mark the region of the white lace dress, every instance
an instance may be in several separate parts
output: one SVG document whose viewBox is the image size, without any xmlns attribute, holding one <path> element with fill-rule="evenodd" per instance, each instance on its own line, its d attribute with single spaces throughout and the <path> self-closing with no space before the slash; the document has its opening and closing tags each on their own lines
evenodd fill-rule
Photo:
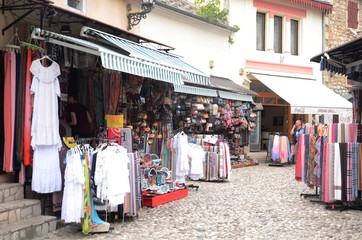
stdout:
<svg viewBox="0 0 362 240">
<path fill-rule="evenodd" d="M 34 96 L 34 102 L 31 133 L 32 138 L 31 143 L 32 147 L 36 149 L 36 145 L 57 145 L 61 148 L 61 140 L 59 134 L 58 100 L 60 93 L 60 87 L 58 77 L 60 74 L 60 66 L 54 61 L 50 66 L 44 67 L 39 59 L 32 62 L 30 70 L 34 77 L 33 78 L 30 91 Z"/>
<path fill-rule="evenodd" d="M 40 60 L 36 60 L 32 62 L 30 70 L 33 75 L 33 78 L 30 91 L 34 96 L 33 113 L 32 118 L 31 137 L 32 135 L 31 145 L 34 151 L 33 164 L 32 190 L 39 193 L 49 193 L 59 191 L 61 190 L 61 175 L 59 163 L 59 150 L 62 146 L 59 131 L 58 102 L 58 96 L 60 96 L 60 89 L 58 77 L 60 74 L 60 67 L 56 62 L 52 62 L 51 66 L 45 67 L 42 65 Z"/>
</svg>

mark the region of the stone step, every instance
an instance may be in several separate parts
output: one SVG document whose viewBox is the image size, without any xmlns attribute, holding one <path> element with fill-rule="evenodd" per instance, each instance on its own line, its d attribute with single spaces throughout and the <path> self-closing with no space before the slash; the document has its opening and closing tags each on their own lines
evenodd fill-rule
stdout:
<svg viewBox="0 0 362 240">
<path fill-rule="evenodd" d="M 43 216 L 38 216 L 27 219 L 16 223 L 8 224 L 0 224 L 0 240 L 10 240 L 14 239 L 21 240 L 31 239 L 43 236 L 47 234 L 56 230 L 57 218 L 53 216 L 45 216 L 41 215 Z"/>
<path fill-rule="evenodd" d="M 31 199 L 21 199 L 23 200 L 18 200 L 10 202 L 0 204 L 0 226 L 4 224 L 10 224 L 41 215 L 41 205 L 39 200 Z"/>
<path fill-rule="evenodd" d="M 24 198 L 24 186 L 18 183 L 0 183 L 0 204 L 3 203 L 9 202 L 11 201 L 20 200 Z"/>
<path fill-rule="evenodd" d="M 17 182 L 17 176 L 14 174 L 9 174 L 1 173 L 0 176 L 0 184 L 3 183 L 13 183 Z"/>
</svg>

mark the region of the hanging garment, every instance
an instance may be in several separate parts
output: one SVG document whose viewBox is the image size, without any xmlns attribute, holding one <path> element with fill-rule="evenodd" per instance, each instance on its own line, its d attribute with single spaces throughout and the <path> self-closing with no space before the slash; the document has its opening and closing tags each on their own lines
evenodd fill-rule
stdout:
<svg viewBox="0 0 362 240">
<path fill-rule="evenodd" d="M 4 136 L 5 140 L 4 147 L 4 170 L 7 172 L 13 172 L 13 159 L 14 144 L 15 110 L 15 105 L 16 97 L 15 99 L 16 91 L 16 56 L 14 52 L 6 52 L 4 55 L 4 67 L 5 71 L 4 92 Z"/>
<path fill-rule="evenodd" d="M 299 134 L 299 139 L 297 143 L 296 154 L 296 164 L 295 177 L 297 181 L 304 181 L 304 172 L 305 148 L 305 134 L 301 134 L 300 136 Z"/>
<path fill-rule="evenodd" d="M 20 66 L 17 72 L 18 72 L 17 84 L 16 107 L 16 120 L 15 124 L 16 142 L 16 158 L 17 162 L 23 162 L 24 149 L 23 144 L 23 124 L 24 116 L 23 118 L 24 110 L 24 103 L 25 85 L 26 79 L 25 81 L 26 69 L 27 49 L 26 49 L 22 47 L 21 49 L 20 62 Z"/>
<path fill-rule="evenodd" d="M 59 133 L 58 102 L 58 98 L 60 95 L 60 88 L 58 78 L 60 71 L 59 65 L 53 61 L 50 66 L 46 67 L 43 66 L 40 59 L 39 59 L 32 62 L 30 69 L 34 77 L 32 82 L 30 91 L 34 96 L 34 103 L 31 130 L 31 145 L 34 150 L 32 184 L 32 190 L 41 193 L 49 193 L 61 190 L 61 175 L 59 163 L 59 151 L 62 145 Z"/>
<path fill-rule="evenodd" d="M 94 175 L 94 183 L 97 187 L 97 197 L 102 201 L 106 199 L 108 200 L 111 206 L 116 206 L 124 203 L 125 194 L 130 192 L 129 172 L 128 167 L 129 161 L 126 149 L 121 146 L 107 146 L 107 148 L 103 150 L 98 152 L 97 156 L 96 167 Z"/>
<path fill-rule="evenodd" d="M 34 76 L 31 87 L 31 93 L 34 94 L 34 107 L 33 111 L 31 135 L 32 137 L 31 144 L 34 149 L 38 145 L 57 145 L 60 149 L 61 145 L 61 140 L 59 134 L 58 100 L 60 96 L 60 87 L 58 77 L 60 74 L 60 67 L 56 62 L 52 62 L 50 66 L 44 67 L 39 59 L 32 62 L 30 70 Z"/>
<path fill-rule="evenodd" d="M 188 139 L 187 135 L 182 132 L 183 133 L 177 134 L 174 138 L 176 139 L 173 143 L 173 150 L 175 153 L 175 171 L 176 181 L 179 183 L 185 183 L 185 176 L 188 174 L 189 170 L 189 166 L 187 154 L 188 154 Z"/>
<path fill-rule="evenodd" d="M 280 154 L 279 150 L 279 146 L 280 142 L 279 140 L 280 136 L 279 135 L 275 135 L 273 139 L 272 148 L 272 159 L 273 161 L 277 161 L 280 157 L 279 152 Z"/>
<path fill-rule="evenodd" d="M 0 95 L 0 112 L 4 113 L 4 90 L 3 92 L 4 86 L 5 77 L 4 70 L 4 53 L 2 52 L 0 52 L 0 90 L 1 88 Z M 4 163 L 4 119 L 2 116 L 0 119 L 0 169 L 3 169 Z"/>
<path fill-rule="evenodd" d="M 83 166 L 80 156 L 79 152 L 75 152 L 76 149 L 70 149 L 67 153 L 65 174 L 64 177 L 64 191 L 62 205 L 61 218 L 67 223 L 80 223 L 82 217 L 83 192 L 83 187 L 85 180 Z"/>
<path fill-rule="evenodd" d="M 195 144 L 189 144 L 189 149 L 188 156 L 190 163 L 190 168 L 189 173 L 188 175 L 190 179 L 194 180 L 198 180 L 202 178 L 203 178 L 203 164 L 205 160 L 205 153 L 201 146 L 199 146 Z"/>
<path fill-rule="evenodd" d="M 39 193 L 50 193 L 60 191 L 62 186 L 60 166 L 59 165 L 59 160 L 58 145 L 51 145 L 49 146 L 38 146 L 34 151 L 33 173 L 32 176 L 32 190 Z"/>
<path fill-rule="evenodd" d="M 24 161 L 24 165 L 27 166 L 31 165 L 32 161 L 31 135 L 31 117 L 32 113 L 31 98 L 30 90 L 31 82 L 31 75 L 30 68 L 32 61 L 32 54 L 31 49 L 28 49 L 27 52 L 26 73 L 25 85 L 24 94 L 24 111 L 23 128 L 24 134 L 23 132 Z"/>
</svg>

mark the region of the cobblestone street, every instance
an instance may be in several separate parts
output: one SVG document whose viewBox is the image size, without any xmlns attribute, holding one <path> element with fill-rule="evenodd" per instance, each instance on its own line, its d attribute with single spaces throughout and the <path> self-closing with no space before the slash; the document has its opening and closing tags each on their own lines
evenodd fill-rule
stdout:
<svg viewBox="0 0 362 240">
<path fill-rule="evenodd" d="M 107 233 L 84 236 L 79 230 L 79 226 L 69 225 L 39 239 L 50 239 L 54 240 L 61 239 L 362 239 L 362 212 L 355 210 L 342 211 L 326 209 L 323 204 L 310 202 L 299 194 L 304 193 L 314 193 L 315 189 L 308 189 L 304 183 L 294 181 L 294 165 L 281 167 L 270 167 L 266 164 L 262 163 L 257 166 L 236 169 L 232 170 L 232 178 L 230 182 L 191 182 L 199 186 L 199 190 L 189 189 L 189 196 L 179 200 L 153 208 L 142 208 L 137 219 L 123 223 L 112 224 L 113 230 Z"/>
</svg>

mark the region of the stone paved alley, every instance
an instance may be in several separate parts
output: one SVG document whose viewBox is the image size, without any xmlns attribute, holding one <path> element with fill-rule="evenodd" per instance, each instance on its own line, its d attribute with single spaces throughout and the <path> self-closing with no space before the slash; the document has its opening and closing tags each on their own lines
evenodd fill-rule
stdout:
<svg viewBox="0 0 362 240">
<path fill-rule="evenodd" d="M 315 190 L 307 188 L 304 183 L 296 182 L 294 178 L 294 171 L 295 165 L 280 167 L 269 167 L 266 163 L 262 163 L 257 166 L 236 169 L 232 170 L 232 178 L 230 182 L 219 183 L 207 182 L 191 182 L 199 186 L 199 190 L 190 189 L 188 197 L 153 208 L 143 208 L 135 220 L 111 225 L 114 229 L 107 233 L 84 236 L 79 230 L 78 226 L 69 225 L 39 239 L 49 239 L 53 240 L 62 239 L 135 239 L 362 239 L 362 212 L 357 210 L 350 210 L 341 212 L 337 210 L 327 210 L 323 204 L 310 202 L 299 194 L 304 193 L 314 193 Z"/>
</svg>

